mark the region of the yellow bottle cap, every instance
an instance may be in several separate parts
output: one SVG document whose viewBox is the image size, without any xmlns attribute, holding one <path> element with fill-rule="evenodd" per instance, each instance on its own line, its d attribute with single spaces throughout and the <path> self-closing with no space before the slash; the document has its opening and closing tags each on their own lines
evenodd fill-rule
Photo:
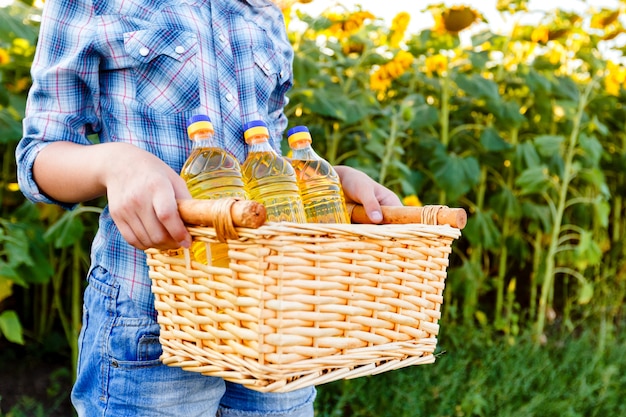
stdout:
<svg viewBox="0 0 626 417">
<path fill-rule="evenodd" d="M 188 132 L 189 137 L 193 138 L 193 136 L 197 133 L 201 131 L 209 131 L 212 135 L 214 132 L 214 128 L 212 123 L 208 121 L 198 121 L 189 125 L 187 130 Z"/>
</svg>

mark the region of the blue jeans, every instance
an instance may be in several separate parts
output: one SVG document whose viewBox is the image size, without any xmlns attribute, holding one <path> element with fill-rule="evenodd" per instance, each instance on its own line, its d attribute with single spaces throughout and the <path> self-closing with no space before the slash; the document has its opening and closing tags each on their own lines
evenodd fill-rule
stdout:
<svg viewBox="0 0 626 417">
<path fill-rule="evenodd" d="M 309 387 L 286 393 L 260 393 L 220 379 L 164 365 L 158 360 L 162 350 L 158 340 L 160 327 L 150 318 L 138 313 L 129 297 L 119 290 L 119 283 L 105 270 L 96 266 L 91 273 L 84 297 L 83 325 L 79 339 L 78 376 L 72 392 L 72 402 L 80 417 L 141 417 L 167 416 L 172 417 L 218 416 L 225 417 L 254 416 L 289 417 L 312 417 L 315 388 Z"/>
</svg>

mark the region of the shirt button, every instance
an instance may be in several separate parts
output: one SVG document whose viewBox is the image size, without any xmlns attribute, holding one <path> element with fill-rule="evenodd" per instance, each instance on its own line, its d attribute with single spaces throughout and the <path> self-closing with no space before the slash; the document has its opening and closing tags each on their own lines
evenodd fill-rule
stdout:
<svg viewBox="0 0 626 417">
<path fill-rule="evenodd" d="M 227 93 L 225 96 L 225 99 L 229 102 L 231 102 L 234 98 L 234 97 L 231 93 Z"/>
<path fill-rule="evenodd" d="M 139 49 L 139 54 L 144 57 L 148 55 L 150 51 L 149 50 L 147 47 L 143 47 Z"/>
<path fill-rule="evenodd" d="M 224 35 L 222 34 L 221 33 L 218 37 L 219 40 L 223 43 L 227 42 L 226 41 L 226 39 Z"/>
<path fill-rule="evenodd" d="M 182 46 L 178 46 L 175 48 L 175 52 L 178 54 L 183 54 L 185 52 L 185 48 Z"/>
</svg>

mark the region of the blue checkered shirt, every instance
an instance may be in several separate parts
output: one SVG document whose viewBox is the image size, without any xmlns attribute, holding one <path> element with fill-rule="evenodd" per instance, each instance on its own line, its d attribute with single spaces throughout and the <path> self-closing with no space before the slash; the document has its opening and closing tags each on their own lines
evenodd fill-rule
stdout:
<svg viewBox="0 0 626 417">
<path fill-rule="evenodd" d="M 272 146 L 279 152 L 281 138 L 287 122 L 283 109 L 287 102 L 286 93 L 292 83 L 292 65 L 293 51 L 287 37 L 283 17 L 279 9 L 268 0 L 92 0 L 47 0 L 44 7 L 38 48 L 32 68 L 33 86 L 29 95 L 24 127 L 24 136 L 17 148 L 18 179 L 22 192 L 33 201 L 59 204 L 42 193 L 33 179 L 32 169 L 35 158 L 46 145 L 56 141 L 69 141 L 90 146 L 89 135 L 97 134 L 100 142 L 126 142 L 154 153 L 179 173 L 190 151 L 190 142 L 186 135 L 186 120 L 194 114 L 204 113 L 211 116 L 219 143 L 242 161 L 246 157 L 247 147 L 243 140 L 242 124 L 255 119 L 262 119 L 269 124 Z M 142 310 L 155 317 L 154 304 L 144 253 L 125 242 L 106 208 L 99 219 L 99 229 L 92 246 L 92 267 L 99 266 L 107 269 Z"/>
</svg>

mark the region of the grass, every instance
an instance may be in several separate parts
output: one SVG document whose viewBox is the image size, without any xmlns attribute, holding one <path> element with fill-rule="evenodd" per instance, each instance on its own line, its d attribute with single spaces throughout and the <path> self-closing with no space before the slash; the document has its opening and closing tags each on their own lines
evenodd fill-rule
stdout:
<svg viewBox="0 0 626 417">
<path fill-rule="evenodd" d="M 456 332 L 463 335 L 452 337 L 442 335 L 439 345 L 445 351 L 434 364 L 407 368 L 376 376 L 337 382 L 319 387 L 317 402 L 317 417 L 351 416 L 356 417 L 414 417 L 418 416 L 439 417 L 495 416 L 510 417 L 565 417 L 626 416 L 626 403 L 623 399 L 626 387 L 626 339 L 616 340 L 602 352 L 598 352 L 596 340 L 592 332 L 573 337 L 562 337 L 538 348 L 528 339 L 519 339 L 513 345 L 500 338 L 493 339 L 476 330 L 448 329 L 448 334 Z"/>
<path fill-rule="evenodd" d="M 600 352 L 594 331 L 588 330 L 576 335 L 554 335 L 545 346 L 537 347 L 529 338 L 519 337 L 514 343 L 489 331 L 447 326 L 439 339 L 439 358 L 434 364 L 410 367 L 380 375 L 330 383 L 319 387 L 316 403 L 316 417 L 470 417 L 479 416 L 502 417 L 598 417 L 626 415 L 626 404 L 623 400 L 626 384 L 626 335 L 616 337 Z M 35 374 L 32 367 L 22 367 L 23 377 L 31 381 L 47 381 L 47 388 L 21 384 L 22 397 L 14 396 L 10 404 L 0 402 L 0 417 L 49 417 L 72 414 L 69 410 L 69 387 L 59 379 L 59 368 L 50 367 L 50 375 L 41 375 L 43 367 L 37 367 L 39 374 Z M 16 358 L 23 364 L 28 358 L 11 356 L 6 350 L 0 356 L 0 372 L 6 379 L 9 369 L 15 370 Z M 20 379 L 12 375 L 13 384 Z M 0 391 L 0 398 L 9 393 Z M 63 386 L 68 392 L 58 392 Z M 66 363 L 68 373 L 71 366 Z"/>
</svg>

